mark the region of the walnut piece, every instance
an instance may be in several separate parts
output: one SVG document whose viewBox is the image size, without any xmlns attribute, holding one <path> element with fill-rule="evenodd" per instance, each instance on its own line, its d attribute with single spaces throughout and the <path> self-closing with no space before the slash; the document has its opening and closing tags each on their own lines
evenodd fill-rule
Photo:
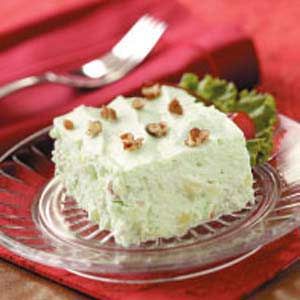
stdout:
<svg viewBox="0 0 300 300">
<path fill-rule="evenodd" d="M 102 108 L 101 112 L 101 116 L 105 119 L 112 121 L 115 121 L 117 118 L 117 114 L 115 110 L 106 106 L 107 105 L 103 105 Z"/>
<path fill-rule="evenodd" d="M 168 131 L 168 127 L 166 123 L 165 122 L 161 122 L 159 123 L 151 123 L 147 125 L 145 129 L 146 129 L 147 133 L 154 137 L 160 138 L 166 135 Z"/>
<path fill-rule="evenodd" d="M 134 139 L 134 138 L 133 134 L 129 133 L 124 133 L 120 135 L 120 137 L 122 140 L 123 141 L 130 140 Z"/>
<path fill-rule="evenodd" d="M 120 135 L 120 137 L 123 143 L 123 149 L 128 151 L 132 151 L 140 149 L 142 145 L 143 139 L 144 138 L 139 138 L 135 139 L 133 135 L 134 134 L 128 133 L 124 133 Z"/>
<path fill-rule="evenodd" d="M 143 98 L 135 98 L 132 103 L 132 107 L 135 109 L 140 110 L 145 106 L 145 102 Z"/>
<path fill-rule="evenodd" d="M 148 100 L 153 100 L 159 96 L 161 92 L 161 88 L 159 84 L 157 83 L 151 86 L 146 86 L 142 87 L 142 88 L 141 92 L 144 97 Z"/>
<path fill-rule="evenodd" d="M 168 106 L 169 112 L 174 114 L 181 115 L 183 114 L 183 109 L 180 103 L 177 99 L 173 99 L 169 104 Z"/>
<path fill-rule="evenodd" d="M 209 137 L 209 131 L 207 130 L 201 130 L 198 128 L 194 128 L 189 131 L 189 133 L 187 139 L 185 140 L 185 144 L 190 147 L 194 147 L 199 145 L 205 142 Z"/>
<path fill-rule="evenodd" d="M 73 130 L 74 128 L 74 123 L 70 120 L 68 119 L 64 119 L 63 124 L 63 125 L 65 128 L 65 129 L 69 130 Z"/>
<path fill-rule="evenodd" d="M 95 137 L 99 135 L 102 131 L 102 125 L 100 121 L 90 121 L 88 126 L 87 133 L 90 137 Z"/>
</svg>

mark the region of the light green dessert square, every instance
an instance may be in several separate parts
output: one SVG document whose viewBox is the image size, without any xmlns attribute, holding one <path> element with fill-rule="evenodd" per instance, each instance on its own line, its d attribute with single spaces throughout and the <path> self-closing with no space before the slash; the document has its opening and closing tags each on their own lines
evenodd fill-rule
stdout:
<svg viewBox="0 0 300 300">
<path fill-rule="evenodd" d="M 74 197 L 81 207 L 87 210 L 91 219 L 99 224 L 100 228 L 110 230 L 113 234 L 117 243 L 127 246 L 162 237 L 166 238 L 183 235 L 192 227 L 215 216 L 239 210 L 254 200 L 252 185 L 253 181 L 245 139 L 240 129 L 224 114 L 212 106 L 208 107 L 196 102 L 195 98 L 182 89 L 169 86 L 162 86 L 160 95 L 154 99 L 138 99 L 144 105 L 138 109 L 133 107 L 137 99 L 119 96 L 107 106 L 116 112 L 116 120 L 107 119 L 101 115 L 101 109 L 81 106 L 69 113 L 54 120 L 54 126 L 50 135 L 56 139 L 53 157 L 56 167 L 56 176 L 64 185 L 68 194 Z M 160 136 L 150 135 L 147 125 L 152 124 L 159 124 L 163 121 L 165 132 Z M 189 141 L 191 130 L 196 129 L 201 133 L 208 133 L 200 142 Z M 180 104 L 182 114 L 171 112 L 170 103 L 175 100 Z M 138 143 L 131 145 L 122 135 L 130 133 Z M 66 128 L 65 120 L 71 121 L 72 128 Z M 91 132 L 91 124 L 96 124 L 95 130 Z"/>
</svg>

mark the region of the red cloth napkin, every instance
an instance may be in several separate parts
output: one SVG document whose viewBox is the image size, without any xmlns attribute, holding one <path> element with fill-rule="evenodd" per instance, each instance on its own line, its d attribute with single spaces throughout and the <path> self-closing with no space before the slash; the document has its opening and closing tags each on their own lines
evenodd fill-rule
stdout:
<svg viewBox="0 0 300 300">
<path fill-rule="evenodd" d="M 0 151 L 5 149 L 22 137 L 43 126 L 50 124 L 53 116 L 67 111 L 81 103 L 99 105 L 108 101 L 118 94 L 134 93 L 145 81 L 162 80 L 176 80 L 183 71 L 195 71 L 200 75 L 208 72 L 237 82 L 240 87 L 250 87 L 257 83 L 259 74 L 255 52 L 251 40 L 236 28 L 218 26 L 210 27 L 191 17 L 188 12 L 175 2 L 155 0 L 91 1 L 72 1 L 65 5 L 46 8 L 39 14 L 34 11 L 20 16 L 0 30 L 1 45 L 0 63 L 1 69 L 0 84 L 19 78 L 48 70 L 63 71 L 73 68 L 107 51 L 141 15 L 147 12 L 168 22 L 169 28 L 155 49 L 143 64 L 122 80 L 98 90 L 86 92 L 76 90 L 68 87 L 49 84 L 25 90 L 0 101 Z M 100 299 L 146 299 L 152 297 L 156 299 L 235 299 L 250 291 L 272 277 L 298 257 L 300 246 L 296 232 L 270 245 L 254 256 L 231 268 L 208 276 L 182 282 L 138 287 L 107 284 L 78 277 L 65 271 L 40 265 L 23 259 L 4 249 L 0 249 L 0 256 L 63 284 Z M 37 1 L 31 0 L 26 2 L 29 7 Z"/>
</svg>

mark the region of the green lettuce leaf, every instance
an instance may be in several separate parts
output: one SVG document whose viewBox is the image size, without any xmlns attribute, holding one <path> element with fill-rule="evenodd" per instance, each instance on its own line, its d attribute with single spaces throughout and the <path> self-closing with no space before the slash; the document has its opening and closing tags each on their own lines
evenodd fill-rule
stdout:
<svg viewBox="0 0 300 300">
<path fill-rule="evenodd" d="M 273 96 L 267 93 L 260 93 L 255 90 L 242 90 L 240 93 L 234 83 L 221 79 L 212 77 L 211 75 L 207 75 L 202 79 L 200 81 L 197 75 L 191 73 L 187 73 L 182 76 L 179 86 L 191 92 L 198 97 L 198 100 L 207 103 L 211 103 L 218 109 L 225 113 L 234 112 L 246 112 L 254 122 L 256 130 L 256 134 L 255 138 L 247 141 L 247 148 L 249 152 L 252 166 L 264 163 L 268 160 L 272 152 L 273 146 L 273 134 L 274 128 L 277 118 L 276 106 Z"/>
<path fill-rule="evenodd" d="M 273 145 L 272 140 L 266 139 L 268 138 L 257 138 L 251 139 L 246 141 L 246 145 L 250 156 L 251 165 L 254 166 L 261 164 L 262 164 L 268 160 L 271 154 L 273 147 Z"/>
<path fill-rule="evenodd" d="M 184 74 L 183 74 L 180 82 L 179 85 L 180 86 L 185 89 L 190 91 L 194 92 L 197 90 L 199 82 L 199 78 L 196 74 L 190 73 L 186 73 Z"/>
<path fill-rule="evenodd" d="M 229 112 L 233 110 L 238 95 L 238 91 L 234 84 L 218 78 L 214 78 L 210 75 L 206 75 L 200 82 L 197 75 L 191 73 L 187 73 L 182 76 L 179 86 L 186 89 L 196 95 L 200 101 L 206 100 L 206 103 L 210 103 L 220 110 L 224 112 Z"/>
<path fill-rule="evenodd" d="M 254 122 L 256 128 L 256 132 L 258 133 L 274 126 L 276 122 L 276 108 L 275 101 L 272 95 L 265 93 L 259 93 L 255 90 L 250 91 L 246 90 L 242 90 L 239 95 L 239 100 L 236 104 L 235 111 L 243 111 L 247 113 L 251 117 Z"/>
<path fill-rule="evenodd" d="M 235 106 L 238 93 L 236 86 L 232 83 L 228 83 L 227 81 L 217 78 L 213 78 L 211 75 L 207 75 L 199 82 L 196 94 L 211 102 L 214 106 L 220 110 L 225 112 L 229 112 L 233 110 Z"/>
</svg>

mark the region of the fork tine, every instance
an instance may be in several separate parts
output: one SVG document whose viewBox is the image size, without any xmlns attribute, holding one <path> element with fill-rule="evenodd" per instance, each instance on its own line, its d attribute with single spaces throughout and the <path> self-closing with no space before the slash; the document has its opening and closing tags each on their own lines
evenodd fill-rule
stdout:
<svg viewBox="0 0 300 300">
<path fill-rule="evenodd" d="M 148 30 L 148 39 L 144 40 L 144 44 L 140 43 L 139 42 L 139 46 L 137 50 L 132 52 L 134 56 L 138 59 L 141 59 L 148 55 L 149 53 L 160 38 L 166 28 L 165 24 L 152 19 L 150 22 L 151 26 L 154 26 L 150 29 L 151 28 L 146 29 Z"/>
<path fill-rule="evenodd" d="M 148 15 L 144 15 L 137 21 L 119 42 L 114 46 L 112 50 L 99 59 L 109 68 L 119 67 L 119 57 L 126 58 L 132 57 L 134 53 L 138 58 L 140 58 L 135 51 L 135 47 L 140 40 L 145 40 L 144 36 L 145 32 L 149 35 L 147 53 L 143 52 L 142 58 L 144 57 L 151 51 L 152 47 L 157 41 L 166 28 L 165 23 L 156 20 Z M 143 37 L 140 37 L 142 33 Z M 143 50 L 145 47 L 143 44 Z"/>
<path fill-rule="evenodd" d="M 166 28 L 166 24 L 162 22 L 158 21 L 151 17 L 146 15 L 139 19 L 121 40 L 120 42 L 116 44 L 112 50 L 112 53 L 121 58 L 125 59 L 130 56 L 134 55 L 135 59 L 141 59 L 145 57 L 150 51 L 164 32 Z M 146 34 L 147 38 L 144 38 Z"/>
<path fill-rule="evenodd" d="M 144 15 L 139 19 L 137 21 L 123 37 L 112 49 L 112 50 L 104 55 L 100 58 L 92 61 L 82 66 L 83 73 L 91 77 L 96 78 L 102 77 L 103 83 L 111 82 L 120 78 L 142 61 L 150 52 L 166 29 L 167 24 L 148 15 Z"/>
<path fill-rule="evenodd" d="M 146 24 L 149 22 L 149 18 L 148 15 L 145 15 L 140 18 L 137 21 L 130 29 L 122 38 L 113 48 L 113 52 L 116 51 L 118 51 L 118 48 L 122 48 L 130 42 L 134 36 L 135 35 L 141 31 L 145 25 Z"/>
</svg>

